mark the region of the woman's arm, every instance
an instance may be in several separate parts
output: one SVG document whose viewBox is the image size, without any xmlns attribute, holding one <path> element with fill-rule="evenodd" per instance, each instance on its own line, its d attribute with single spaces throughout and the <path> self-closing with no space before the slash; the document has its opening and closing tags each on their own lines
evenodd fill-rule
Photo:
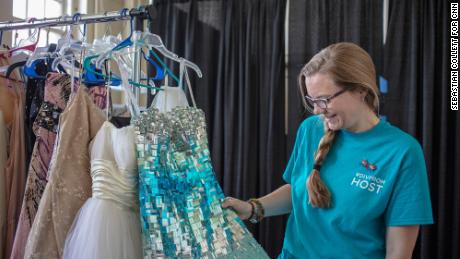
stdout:
<svg viewBox="0 0 460 259">
<path fill-rule="evenodd" d="M 265 217 L 280 215 L 286 214 L 290 212 L 292 208 L 291 191 L 291 184 L 286 184 L 269 194 L 259 199 L 259 200 L 264 208 L 265 212 Z"/>
<path fill-rule="evenodd" d="M 292 207 L 291 194 L 291 188 L 290 184 L 286 184 L 269 194 L 263 197 L 258 199 L 264 208 L 265 213 L 265 217 L 285 214 L 290 212 Z M 251 214 L 252 206 L 247 202 L 235 198 L 229 197 L 224 200 L 221 207 L 225 208 L 229 207 L 233 208 L 240 218 L 244 220 L 248 219 Z"/>
<path fill-rule="evenodd" d="M 405 226 L 391 227 L 387 227 L 386 240 L 386 259 L 410 259 L 416 242 L 419 230 L 419 225 L 412 226 Z"/>
</svg>

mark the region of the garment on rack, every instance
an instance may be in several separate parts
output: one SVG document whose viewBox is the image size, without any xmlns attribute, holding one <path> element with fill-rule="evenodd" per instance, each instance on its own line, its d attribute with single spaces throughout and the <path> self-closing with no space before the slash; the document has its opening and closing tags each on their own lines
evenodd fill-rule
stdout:
<svg viewBox="0 0 460 259">
<path fill-rule="evenodd" d="M 11 125 L 15 115 L 16 107 L 15 103 L 16 101 L 17 95 L 15 90 L 11 88 L 12 84 L 19 84 L 13 80 L 20 80 L 20 75 L 17 69 L 13 71 L 15 72 L 10 75 L 12 80 L 8 80 L 4 77 L 7 75 L 2 74 L 0 78 L 0 110 L 2 110 L 3 114 L 4 121 L 7 126 Z M 10 62 L 11 62 L 9 58 L 2 56 L 0 51 L 0 67 L 5 67 L 9 66 Z"/>
<path fill-rule="evenodd" d="M 101 127 L 105 119 L 104 113 L 95 105 L 87 93 L 84 87 L 79 87 L 76 93 L 60 116 L 58 137 L 50 164 L 49 171 L 49 180 L 44 192 L 34 221 L 30 231 L 23 258 L 45 258 L 50 259 L 61 258 L 67 233 L 77 212 L 83 204 L 91 195 L 91 183 L 89 153 L 89 144 Z"/>
<path fill-rule="evenodd" d="M 15 236 L 13 248 L 10 259 L 22 259 L 24 256 L 24 251 L 29 233 L 31 227 L 38 209 L 43 192 L 48 181 L 48 171 L 49 165 L 53 152 L 58 128 L 59 116 L 65 108 L 71 91 L 70 76 L 63 74 L 51 73 L 47 75 L 44 97 L 44 101 L 41 106 L 33 126 L 33 131 L 36 139 L 28 172 L 27 178 L 27 182 L 19 221 Z"/>
<path fill-rule="evenodd" d="M 14 90 L 10 88 L 8 84 L 6 79 L 0 78 L 0 109 L 2 112 L 5 125 L 11 125 L 14 117 L 16 107 L 15 105 L 16 95 Z"/>
<path fill-rule="evenodd" d="M 10 65 L 14 65 L 13 62 L 14 62 L 12 57 L 10 55 L 8 50 L 4 51 L 0 51 L 0 67 L 5 68 L 9 67 Z M 23 83 L 22 80 L 23 79 L 20 69 L 14 69 L 9 75 L 9 79 L 11 79 L 16 82 Z M 2 73 L 3 76 L 6 76 L 7 69 L 1 69 L 6 73 Z"/>
<path fill-rule="evenodd" d="M 32 61 L 33 65 L 24 68 L 24 74 L 27 78 L 26 81 L 26 102 L 25 111 L 26 127 L 25 131 L 26 135 L 26 144 L 27 156 L 30 160 L 32 156 L 33 149 L 35 145 L 35 133 L 33 129 L 35 124 L 35 120 L 41 107 L 44 98 L 45 86 L 48 78 L 48 74 L 56 75 L 59 73 L 52 72 L 51 65 L 54 60 L 53 58 L 43 58 Z M 48 52 L 53 52 L 56 48 L 56 44 L 50 44 L 48 47 Z M 27 77 L 27 76 L 31 75 L 31 77 Z"/>
<path fill-rule="evenodd" d="M 76 217 L 66 240 L 63 257 L 65 259 L 78 259 L 82 258 L 93 259 L 121 259 L 142 258 L 142 248 L 139 217 L 137 161 L 135 153 L 134 130 L 132 126 L 117 128 L 110 122 L 106 121 L 97 134 L 92 144 L 91 155 L 92 197 L 86 201 Z"/>
<path fill-rule="evenodd" d="M 7 156 L 7 147 L 8 147 L 7 143 L 8 139 L 6 126 L 3 117 L 3 113 L 0 109 L 0 255 L 3 255 L 4 251 L 5 240 L 6 220 L 6 209 L 7 211 L 6 202 L 5 177 L 4 173 L 4 169 L 6 164 Z"/>
<path fill-rule="evenodd" d="M 26 165 L 30 165 L 30 159 L 31 159 L 36 140 L 36 133 L 33 129 L 34 123 L 37 116 L 44 100 L 44 95 L 45 89 L 46 79 L 38 78 L 27 78 L 25 85 L 26 87 L 25 116 L 25 128 L 26 150 L 26 154 L 27 158 Z M 46 66 L 40 62 L 37 66 L 37 70 L 41 72 L 45 72 Z"/>
<path fill-rule="evenodd" d="M 106 109 L 107 107 L 107 91 L 105 86 L 93 86 L 88 88 L 87 89 L 89 94 L 92 98 L 97 107 L 98 107 L 101 109 Z"/>
<path fill-rule="evenodd" d="M 88 199 L 78 213 L 66 239 L 63 256 L 64 259 L 78 259 L 82 258 L 93 259 L 121 259 L 142 258 L 142 248 L 139 217 L 137 161 L 135 151 L 135 135 L 133 126 L 129 126 L 118 128 L 109 121 L 105 121 L 101 128 L 91 143 L 90 153 L 91 159 L 92 197 Z"/>
<path fill-rule="evenodd" d="M 6 208 L 7 217 L 5 243 L 3 258 L 9 258 L 13 244 L 17 223 L 19 218 L 26 180 L 26 176 L 24 126 L 24 101 L 25 93 L 23 84 L 0 78 L 0 87 L 12 98 L 13 112 L 11 120 L 9 125 L 7 124 L 9 132 L 9 137 L 8 158 L 4 169 L 5 183 L 6 202 L 7 210 Z"/>
<path fill-rule="evenodd" d="M 215 177 L 208 148 L 205 118 L 203 110 L 193 107 L 185 107 L 177 106 L 177 102 L 181 98 L 173 98 L 166 101 L 176 103 L 177 107 L 160 112 L 159 107 L 152 107 L 133 120 L 137 133 L 136 143 L 138 162 L 141 216 L 144 258 L 262 258 L 268 258 L 267 254 L 252 236 L 240 218 L 231 209 L 222 209 L 221 204 L 224 194 Z M 167 96 L 167 92 L 162 93 Z"/>
</svg>

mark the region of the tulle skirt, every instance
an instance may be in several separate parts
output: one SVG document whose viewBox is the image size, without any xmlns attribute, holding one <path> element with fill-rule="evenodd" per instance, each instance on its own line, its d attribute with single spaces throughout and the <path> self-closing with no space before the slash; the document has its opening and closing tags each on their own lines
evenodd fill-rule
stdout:
<svg viewBox="0 0 460 259">
<path fill-rule="evenodd" d="M 142 258 L 142 250 L 141 231 L 139 214 L 132 210 L 122 208 L 112 201 L 95 198 L 90 198 L 85 203 L 78 213 L 68 234 L 65 243 L 63 259 L 135 259 Z"/>
</svg>

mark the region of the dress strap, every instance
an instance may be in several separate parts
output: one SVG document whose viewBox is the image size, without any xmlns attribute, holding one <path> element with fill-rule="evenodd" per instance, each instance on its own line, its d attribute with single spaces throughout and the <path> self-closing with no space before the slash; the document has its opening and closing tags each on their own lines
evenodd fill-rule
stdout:
<svg viewBox="0 0 460 259">
<path fill-rule="evenodd" d="M 119 68 L 122 79 L 121 85 L 124 91 L 125 95 L 125 103 L 127 106 L 131 114 L 131 117 L 136 117 L 140 115 L 140 109 L 137 103 L 137 101 L 131 88 L 129 82 L 129 73 L 128 68 L 122 65 L 119 65 Z"/>
</svg>

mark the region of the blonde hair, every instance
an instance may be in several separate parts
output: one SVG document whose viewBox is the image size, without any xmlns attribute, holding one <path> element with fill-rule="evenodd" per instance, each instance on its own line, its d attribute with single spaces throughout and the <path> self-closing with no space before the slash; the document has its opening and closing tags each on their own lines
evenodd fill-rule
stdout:
<svg viewBox="0 0 460 259">
<path fill-rule="evenodd" d="M 376 82 L 376 75 L 374 63 L 368 53 L 363 49 L 357 45 L 352 43 L 343 42 L 330 45 L 315 55 L 302 69 L 298 77 L 299 88 L 303 98 L 307 93 L 307 89 L 305 79 L 319 73 L 328 75 L 334 82 L 339 87 L 353 91 L 364 91 L 366 94 L 364 100 L 371 110 L 378 116 L 379 112 L 379 91 Z M 326 208 L 331 207 L 331 195 L 327 187 L 321 179 L 320 174 L 320 168 L 328 153 L 333 143 L 336 132 L 328 129 L 321 139 L 318 147 L 314 155 L 314 167 L 306 182 L 309 198 L 309 202 L 313 207 Z M 304 107 L 308 107 L 306 100 L 302 98 Z"/>
</svg>

